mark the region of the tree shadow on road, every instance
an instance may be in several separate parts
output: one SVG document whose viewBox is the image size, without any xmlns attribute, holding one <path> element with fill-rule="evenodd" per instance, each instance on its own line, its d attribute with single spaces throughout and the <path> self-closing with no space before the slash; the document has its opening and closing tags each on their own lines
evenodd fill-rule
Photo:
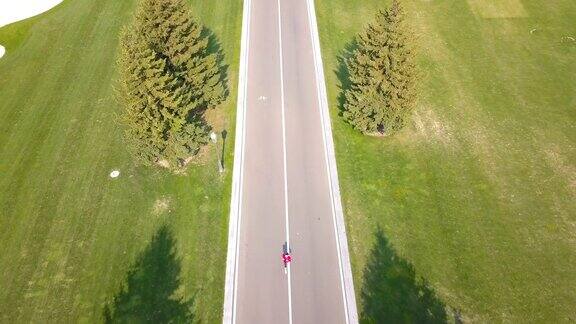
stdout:
<svg viewBox="0 0 576 324">
<path fill-rule="evenodd" d="M 360 323 L 447 323 L 446 305 L 438 298 L 433 290 L 424 279 L 417 280 L 414 267 L 408 262 L 397 255 L 380 228 L 375 234 L 375 241 L 366 267 L 363 273 L 363 284 L 361 292 L 362 310 L 360 318 Z"/>
<path fill-rule="evenodd" d="M 175 240 L 167 226 L 162 226 L 156 233 L 147 248 L 140 256 L 134 266 L 129 272 L 123 289 L 113 299 L 111 303 L 104 308 L 104 318 L 106 323 L 190 323 L 194 321 L 194 315 L 191 310 L 193 305 L 193 298 L 186 300 L 177 296 L 176 291 L 180 286 L 180 279 L 181 263 L 176 251 Z"/>
</svg>

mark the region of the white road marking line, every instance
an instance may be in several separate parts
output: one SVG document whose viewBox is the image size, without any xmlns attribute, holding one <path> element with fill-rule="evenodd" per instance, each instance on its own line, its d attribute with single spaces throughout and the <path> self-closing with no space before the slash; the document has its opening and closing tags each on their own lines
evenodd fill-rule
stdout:
<svg viewBox="0 0 576 324">
<path fill-rule="evenodd" d="M 250 27 L 251 0 L 245 0 L 243 10 L 243 23 L 241 40 L 240 69 L 239 73 L 236 132 L 234 167 L 230 211 L 227 259 L 226 272 L 224 304 L 223 311 L 223 324 L 236 323 L 238 273 L 241 219 L 242 217 L 242 205 L 244 169 L 244 153 L 246 129 L 247 86 Z"/>
<path fill-rule="evenodd" d="M 283 60 L 282 37 L 282 32 L 281 5 L 280 0 L 277 0 L 278 11 L 279 49 L 280 70 L 281 100 L 282 127 L 283 145 L 284 182 L 285 215 L 286 231 L 286 246 L 288 253 L 290 250 L 289 211 L 288 206 L 288 186 L 287 163 L 286 127 L 285 116 L 284 80 L 283 79 Z M 290 263 L 287 264 L 288 274 L 288 298 L 289 324 L 292 324 L 292 305 L 291 282 L 291 268 Z"/>
<path fill-rule="evenodd" d="M 338 231 L 338 218 L 336 214 L 336 203 L 340 201 L 339 188 L 335 198 L 335 186 L 338 186 L 335 161 L 332 161 L 334 165 L 334 171 L 331 165 L 328 150 L 328 136 L 332 136 L 330 125 L 329 115 L 322 63 L 317 25 L 313 0 L 307 0 L 308 19 L 314 59 L 315 72 L 319 109 L 323 130 L 323 139 L 328 180 L 330 189 L 331 205 L 338 256 L 341 287 L 345 311 L 346 323 L 350 323 L 350 317 L 352 317 L 352 323 L 358 323 L 354 291 L 349 264 L 349 260 L 348 251 L 345 233 L 345 227 Z M 345 285 L 344 271 L 342 257 L 342 252 L 346 253 L 345 263 L 347 262 L 348 285 Z M 346 251 L 342 250 L 340 232 L 344 233 L 342 243 Z M 335 181 L 336 185 L 332 180 L 333 171 L 336 175 Z M 343 222 L 343 216 L 341 220 Z"/>
</svg>

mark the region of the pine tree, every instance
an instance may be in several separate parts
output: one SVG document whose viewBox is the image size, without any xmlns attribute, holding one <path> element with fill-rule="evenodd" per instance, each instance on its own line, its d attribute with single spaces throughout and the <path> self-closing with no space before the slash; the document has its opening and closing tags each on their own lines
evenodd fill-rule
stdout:
<svg viewBox="0 0 576 324">
<path fill-rule="evenodd" d="M 355 128 L 366 134 L 391 134 L 396 132 L 406 125 L 414 106 L 416 95 L 415 86 L 416 76 L 414 51 L 411 45 L 412 40 L 410 31 L 405 22 L 405 14 L 398 0 L 393 0 L 391 7 L 377 14 L 375 22 L 368 25 L 367 29 L 357 37 L 357 46 L 346 61 L 346 67 L 349 73 L 350 87 L 344 90 L 345 102 L 343 108 L 343 117 Z"/>
<path fill-rule="evenodd" d="M 227 95 L 217 56 L 209 51 L 208 39 L 203 31 L 203 27 L 194 20 L 184 0 L 141 0 L 132 24 L 123 30 L 120 43 L 119 67 L 120 71 L 120 97 L 125 107 L 121 122 L 126 126 L 125 138 L 129 148 L 140 163 L 149 165 L 161 163 L 172 168 L 181 167 L 185 160 L 197 153 L 201 146 L 207 143 L 207 135 L 209 128 L 205 123 L 203 116 L 205 110 L 214 107 L 223 101 Z"/>
</svg>

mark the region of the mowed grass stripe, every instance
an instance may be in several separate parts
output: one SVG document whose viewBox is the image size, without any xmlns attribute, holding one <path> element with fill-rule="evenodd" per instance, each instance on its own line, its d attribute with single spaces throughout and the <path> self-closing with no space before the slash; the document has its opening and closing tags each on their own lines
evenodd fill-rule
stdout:
<svg viewBox="0 0 576 324">
<path fill-rule="evenodd" d="M 53 53 L 48 64 L 39 66 L 39 70 L 45 70 L 43 74 L 54 76 L 42 84 L 47 86 L 48 91 L 39 96 L 32 95 L 36 100 L 30 104 L 30 111 L 39 110 L 39 114 L 35 115 L 28 113 L 26 118 L 20 118 L 21 123 L 16 122 L 17 126 L 22 132 L 11 132 L 10 141 L 3 141 L 4 149 L 2 156 L 8 156 L 7 152 L 12 153 L 20 148 L 14 161 L 4 160 L 11 169 L 6 170 L 6 174 L 23 174 L 28 172 L 32 173 L 23 177 L 5 177 L 4 180 L 8 183 L 2 185 L 15 192 L 4 194 L 5 198 L 4 203 L 6 215 L 2 220 L 21 221 L 25 220 L 12 218 L 11 214 L 20 212 L 10 204 L 28 209 L 22 212 L 33 215 L 38 215 L 37 211 L 29 210 L 33 208 L 38 208 L 41 204 L 24 203 L 41 200 L 46 195 L 44 190 L 49 190 L 53 187 L 50 182 L 54 177 L 44 177 L 46 166 L 59 166 L 50 162 L 49 158 L 66 158 L 61 154 L 45 154 L 57 148 L 62 149 L 67 148 L 57 143 L 51 146 L 48 139 L 52 138 L 51 133 L 58 133 L 63 129 L 52 124 L 60 117 L 61 109 L 64 99 L 64 95 L 68 89 L 62 89 L 62 85 L 70 75 L 75 74 L 79 66 L 79 60 L 71 53 L 63 58 L 62 53 Z M 20 226 L 23 232 L 16 232 L 14 228 L 1 227 L 6 230 L 3 236 L 19 236 L 30 230 L 25 226 L 34 226 L 34 222 L 28 221 Z M 29 180 L 36 179 L 46 182 L 32 185 Z M 14 110 L 23 106 L 15 105 Z M 9 183 L 13 180 L 17 183 Z M 27 194 L 31 191 L 32 195 Z M 80 19 L 89 17 L 80 17 Z"/>
<path fill-rule="evenodd" d="M 84 207 L 69 223 L 59 223 L 52 227 L 48 241 L 54 242 L 64 249 L 58 267 L 46 273 L 55 273 L 64 280 L 69 280 L 75 275 L 68 266 L 81 262 L 85 252 L 75 244 L 89 234 L 89 230 L 96 219 L 91 216 L 91 210 L 101 210 L 105 191 L 99 191 L 95 196 L 92 189 L 106 184 L 106 173 L 101 172 L 112 165 L 99 158 L 116 154 L 116 148 L 103 141 L 92 143 L 94 139 L 103 135 L 98 125 L 110 120 L 113 115 L 106 109 L 111 104 L 109 99 L 107 104 L 102 104 L 105 97 L 100 97 L 101 93 L 107 95 L 110 85 L 107 81 L 111 78 L 114 71 L 113 66 L 106 64 L 114 59 L 115 53 L 105 49 L 114 47 L 116 42 L 105 35 L 111 32 L 109 27 L 97 25 L 107 21 L 98 16 L 95 27 L 87 37 L 88 41 L 81 57 L 81 66 L 87 67 L 82 72 L 94 77 L 88 82 L 77 84 L 69 93 L 90 93 L 91 97 L 75 98 L 69 106 L 78 108 L 78 112 L 73 112 L 74 118 L 85 123 L 73 122 L 67 132 L 65 142 L 61 145 L 67 150 L 61 154 L 63 158 L 57 161 L 60 171 L 54 176 L 63 178 L 62 187 L 59 192 L 78 192 L 77 198 L 61 194 L 54 209 L 56 213 L 69 209 L 77 204 Z M 40 308 L 54 309 L 59 306 L 58 298 L 71 299 L 78 293 L 65 287 L 51 286 L 49 292 Z M 101 15 L 117 16 L 129 9 L 131 5 L 124 2 L 114 3 L 109 2 L 106 7 L 102 8 Z M 74 165 L 82 164 L 92 166 L 82 172 L 71 172 L 65 176 L 68 170 L 74 171 Z M 94 109 L 84 109 L 90 106 L 90 102 L 95 102 Z M 39 272 L 38 277 L 44 277 L 45 273 Z"/>
<path fill-rule="evenodd" d="M 55 231 L 52 221 L 59 216 L 60 210 L 58 205 L 65 192 L 65 183 L 73 181 L 78 181 L 80 177 L 74 178 L 74 169 L 69 162 L 77 152 L 76 141 L 81 140 L 90 117 L 81 115 L 95 112 L 82 104 L 78 104 L 78 99 L 90 101 L 95 92 L 87 92 L 81 88 L 89 84 L 88 82 L 66 82 L 66 78 L 81 78 L 81 73 L 98 78 L 91 70 L 95 63 L 92 57 L 82 60 L 88 53 L 97 56 L 102 54 L 87 50 L 78 48 L 65 57 L 66 67 L 61 70 L 57 67 L 49 67 L 47 72 L 60 76 L 49 93 L 56 95 L 50 98 L 44 97 L 45 102 L 38 102 L 37 106 L 53 107 L 53 110 L 43 109 L 42 114 L 35 120 L 40 123 L 29 128 L 34 140 L 31 144 L 21 146 L 29 149 L 23 156 L 35 156 L 37 162 L 25 161 L 17 164 L 25 170 L 32 170 L 37 174 L 32 174 L 29 179 L 44 179 L 49 180 L 20 195 L 23 200 L 32 199 L 34 203 L 22 204 L 30 208 L 22 212 L 26 214 L 36 215 L 36 221 L 28 221 L 28 226 L 22 226 L 24 233 L 35 233 L 33 242 L 39 245 L 28 247 L 28 257 L 23 260 L 24 265 L 36 265 L 30 269 L 20 269 L 22 276 L 28 276 L 27 271 L 34 272 L 36 277 L 42 277 L 47 270 L 41 267 L 54 250 L 60 253 L 58 244 L 46 237 L 50 235 L 49 231 Z M 63 34 L 75 37 L 69 42 L 89 45 L 90 35 L 97 33 L 95 26 L 102 14 L 106 13 L 103 6 L 106 2 L 93 2 L 86 16 L 77 17 L 85 23 L 85 28 L 78 30 L 72 26 Z M 19 288 L 24 292 L 23 297 L 30 291 L 44 290 L 49 292 L 51 287 L 29 287 L 23 282 Z M 85 98 L 74 98 L 80 93 L 89 93 L 92 95 Z M 52 55 L 62 57 L 63 53 L 55 50 Z M 76 125 L 69 125 L 71 119 L 78 119 Z M 66 237 L 59 229 L 56 236 Z M 69 84 L 68 88 L 55 89 Z M 32 132 L 38 129 L 46 132 Z M 54 145 L 42 145 L 46 142 Z M 31 196 L 29 191 L 37 193 Z M 74 126 L 81 131 L 74 131 Z M 81 171 L 91 170 L 88 168 Z M 33 276 L 32 282 L 36 281 Z M 67 110 L 61 108 L 72 108 Z"/>
<path fill-rule="evenodd" d="M 182 270 L 178 274 L 180 285 L 174 294 L 187 299 L 195 297 L 193 311 L 198 320 L 211 323 L 220 321 L 225 263 L 225 251 L 230 173 L 221 176 L 217 173 L 215 148 L 210 145 L 202 158 L 189 168 L 186 175 L 175 176 L 162 171 L 134 166 L 121 139 L 122 129 L 117 121 L 117 114 L 121 111 L 114 98 L 115 60 L 119 29 L 130 17 L 135 1 L 77 0 L 69 1 L 47 14 L 35 19 L 24 39 L 0 63 L 0 98 L 11 98 L 0 102 L 0 113 L 10 117 L 0 121 L 0 204 L 0 233 L 3 239 L 0 249 L 0 287 L 0 321 L 19 322 L 97 322 L 102 320 L 104 306 L 120 291 L 128 273 L 159 227 L 166 224 L 175 238 L 177 257 Z M 229 129 L 225 156 L 228 168 L 232 151 L 234 101 L 241 5 L 232 0 L 217 3 L 197 2 L 203 5 L 193 12 L 216 33 L 229 64 L 230 98 L 213 113 L 220 124 Z M 113 169 L 121 169 L 121 177 L 112 181 L 107 175 Z M 164 282 L 160 277 L 149 290 L 161 289 Z M 168 207 L 159 211 L 155 206 L 165 199 Z M 21 28 L 29 28 L 24 21 Z"/>
<path fill-rule="evenodd" d="M 240 47 L 240 34 L 242 21 L 241 16 L 243 5 L 241 1 L 229 0 L 225 2 L 214 2 L 199 0 L 191 0 L 193 12 L 198 13 L 202 23 L 218 36 L 218 41 L 225 58 L 225 62 L 228 66 L 228 84 L 230 92 L 228 101 L 223 108 L 227 111 L 229 117 L 219 121 L 227 132 L 226 144 L 224 158 L 228 176 L 232 174 L 233 153 L 235 129 L 234 121 L 235 121 L 237 90 L 236 86 L 238 82 L 237 76 Z M 193 274 L 208 269 L 205 281 L 197 281 L 196 287 L 198 294 L 202 294 L 207 297 L 198 300 L 198 306 L 203 308 L 208 305 L 218 305 L 217 314 L 213 314 L 214 318 L 221 319 L 224 291 L 224 279 L 225 259 L 215 258 L 210 248 L 215 234 L 205 231 L 200 231 L 196 237 L 191 237 L 188 246 L 195 248 L 187 254 L 189 262 L 183 262 L 183 273 L 187 272 Z M 217 228 L 221 231 L 216 236 L 223 238 L 222 242 L 227 243 L 228 228 L 229 202 L 225 200 L 221 205 L 205 204 L 200 207 L 207 212 L 225 214 L 225 219 L 210 218 L 203 218 L 200 228 Z M 223 184 L 221 191 L 211 190 L 206 193 L 208 200 L 221 199 L 230 195 L 231 185 L 231 177 L 227 177 Z M 184 217 L 178 228 L 186 228 L 192 225 L 193 218 Z M 217 161 L 211 161 L 209 165 L 215 166 Z M 180 242 L 185 245 L 185 240 Z M 222 255 L 225 257 L 225 249 Z M 221 137 L 218 142 L 221 144 Z"/>
<path fill-rule="evenodd" d="M 318 1 L 320 30 L 331 105 L 338 162 L 354 272 L 361 310 L 366 313 L 361 293 L 363 288 L 379 297 L 378 290 L 365 286 L 366 266 L 373 265 L 374 241 L 367 239 L 380 227 L 391 244 L 397 258 L 412 263 L 417 274 L 427 280 L 441 300 L 453 308 L 461 310 L 465 319 L 484 322 L 568 321 L 576 317 L 572 306 L 576 303 L 575 274 L 569 270 L 576 262 L 574 225 L 575 193 L 576 138 L 573 90 L 576 86 L 572 73 L 576 47 L 561 40 L 564 35 L 574 34 L 575 2 L 561 1 L 552 4 L 536 0 L 522 1 L 527 18 L 485 19 L 475 14 L 466 1 L 405 1 L 410 19 L 418 33 L 422 79 L 421 97 L 413 124 L 396 138 L 372 139 L 357 135 L 338 115 L 338 57 L 374 11 L 388 4 L 380 1 Z M 391 278 L 384 278 L 382 284 L 395 284 Z M 400 298 L 407 291 L 395 290 Z"/>
<path fill-rule="evenodd" d="M 69 72 L 78 72 L 79 59 L 81 52 L 80 47 L 74 49 L 62 50 L 61 46 L 66 42 L 61 38 L 74 43 L 80 44 L 88 41 L 87 35 L 92 32 L 97 17 L 100 12 L 101 3 L 95 2 L 90 12 L 85 12 L 85 15 L 75 17 L 71 20 L 66 17 L 64 21 L 71 23 L 64 26 L 64 30 L 62 35 L 57 34 L 60 30 L 50 30 L 46 32 L 38 33 L 32 41 L 40 41 L 47 45 L 40 48 L 34 46 L 15 53 L 19 59 L 25 60 L 27 66 L 34 67 L 34 71 L 25 70 L 29 73 L 22 73 L 21 68 L 9 70 L 4 82 L 16 83 L 23 76 L 29 76 L 31 80 L 42 81 L 37 77 L 45 77 L 52 87 L 51 96 L 39 96 L 45 87 L 38 87 L 39 82 L 28 84 L 24 87 L 14 87 L 29 95 L 29 97 L 37 99 L 37 101 L 25 106 L 17 100 L 20 96 L 12 96 L 11 105 L 3 106 L 10 112 L 18 112 L 16 123 L 11 123 L 10 126 L 25 128 L 31 126 L 16 124 L 20 122 L 33 122 L 40 118 L 22 118 L 22 113 L 33 110 L 33 108 L 41 105 L 50 108 L 56 103 L 51 100 L 61 100 L 62 96 L 55 96 L 63 91 L 62 86 L 74 75 Z M 80 22 L 84 22 L 80 29 L 71 27 Z M 62 21 L 64 17 L 54 17 L 51 19 Z M 43 114 L 48 114 L 53 111 L 45 110 Z M 59 73 L 64 70 L 69 73 Z M 21 109 L 13 109 L 17 106 Z M 6 132 L 7 136 L 12 132 Z"/>
</svg>

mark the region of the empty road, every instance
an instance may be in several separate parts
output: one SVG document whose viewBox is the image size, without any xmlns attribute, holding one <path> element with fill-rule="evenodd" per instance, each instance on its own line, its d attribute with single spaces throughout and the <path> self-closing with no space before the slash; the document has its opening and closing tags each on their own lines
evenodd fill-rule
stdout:
<svg viewBox="0 0 576 324">
<path fill-rule="evenodd" d="M 343 281 L 327 161 L 327 155 L 323 134 L 308 4 L 306 0 L 247 0 L 249 14 L 244 16 L 247 33 L 245 72 L 245 88 L 240 90 L 245 103 L 244 130 L 241 148 L 243 156 L 239 169 L 239 205 L 239 218 L 233 304 L 230 321 L 236 323 L 349 323 L 343 288 Z M 293 261 L 286 274 L 281 259 L 284 243 L 292 249 Z"/>
</svg>

